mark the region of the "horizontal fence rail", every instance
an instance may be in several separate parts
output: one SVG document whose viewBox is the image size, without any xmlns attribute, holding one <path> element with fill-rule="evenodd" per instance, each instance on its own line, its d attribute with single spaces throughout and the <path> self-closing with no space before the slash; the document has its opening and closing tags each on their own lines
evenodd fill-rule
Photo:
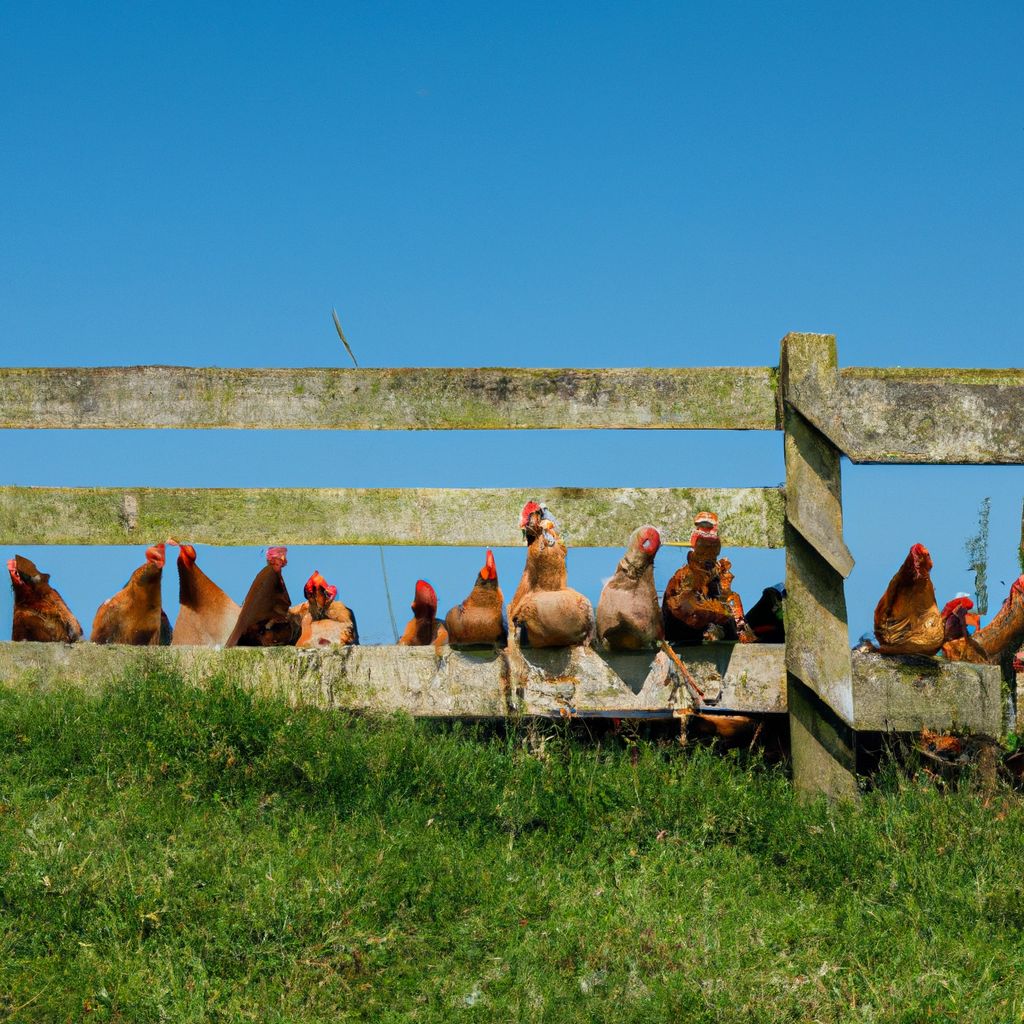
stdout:
<svg viewBox="0 0 1024 1024">
<path fill-rule="evenodd" d="M 1024 462 L 1024 370 L 916 369 L 882 369 L 854 367 L 840 369 L 834 381 L 826 374 L 810 374 L 795 381 L 786 399 L 854 463 L 927 464 L 1019 464 Z"/>
<path fill-rule="evenodd" d="M 324 368 L 240 369 L 140 366 L 81 368 L 0 368 L 0 428 L 358 429 L 363 430 L 472 429 L 780 429 L 775 367 L 601 369 L 441 368 L 355 369 Z"/>
<path fill-rule="evenodd" d="M 518 525 L 522 506 L 531 498 L 545 502 L 561 525 L 568 544 L 592 547 L 622 547 L 637 525 L 649 522 L 661 529 L 666 541 L 688 541 L 696 513 L 706 509 L 720 516 L 722 540 L 726 546 L 775 548 L 783 546 L 785 499 L 782 488 L 693 488 L 373 489 L 65 488 L 0 486 L 0 544 L 145 544 L 171 536 L 183 541 L 219 545 L 360 545 L 520 546 L 523 542 Z"/>
</svg>

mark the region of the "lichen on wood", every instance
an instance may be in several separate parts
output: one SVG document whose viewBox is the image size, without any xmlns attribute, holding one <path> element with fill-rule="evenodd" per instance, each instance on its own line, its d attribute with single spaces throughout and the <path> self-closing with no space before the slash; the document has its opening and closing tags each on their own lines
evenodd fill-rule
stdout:
<svg viewBox="0 0 1024 1024">
<path fill-rule="evenodd" d="M 279 368 L 254 369 L 137 366 L 77 368 L 0 368 L 0 428 L 214 428 L 408 430 L 431 429 L 778 429 L 775 369 L 771 367 L 572 369 L 476 368 L 391 368 L 387 369 Z"/>
<path fill-rule="evenodd" d="M 171 536 L 191 542 L 223 545 L 308 544 L 487 546 L 519 546 L 523 542 L 518 525 L 522 507 L 530 498 L 544 502 L 559 519 L 570 545 L 620 547 L 638 525 L 649 522 L 660 529 L 667 540 L 689 538 L 693 516 L 704 507 L 719 513 L 725 544 L 737 547 L 781 547 L 785 499 L 781 488 L 698 488 L 372 489 L 70 488 L 0 487 L 0 544 L 144 544 Z"/>
</svg>

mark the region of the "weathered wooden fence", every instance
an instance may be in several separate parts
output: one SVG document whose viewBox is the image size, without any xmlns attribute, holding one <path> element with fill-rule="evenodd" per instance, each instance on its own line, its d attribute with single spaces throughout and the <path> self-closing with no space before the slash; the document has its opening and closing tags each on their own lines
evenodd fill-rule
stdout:
<svg viewBox="0 0 1024 1024">
<path fill-rule="evenodd" d="M 708 506 L 720 515 L 725 546 L 786 547 L 787 631 L 785 650 L 769 645 L 686 648 L 686 662 L 699 680 L 723 691 L 713 711 L 784 712 L 790 716 L 795 783 L 803 789 L 852 795 L 856 731 L 957 727 L 995 736 L 1004 718 L 1001 679 L 996 668 L 851 655 L 843 588 L 854 561 L 843 540 L 840 455 L 859 463 L 1024 463 L 1024 371 L 839 369 L 833 336 L 792 333 L 783 339 L 779 368 L 591 369 L 232 369 L 165 367 L 75 368 L 0 368 L 0 428 L 379 429 L 690 429 L 779 430 L 785 434 L 785 488 L 689 489 L 326 489 L 0 488 L 0 544 L 143 544 L 171 534 L 209 544 L 427 544 L 519 546 L 518 513 L 526 499 L 541 496 L 570 527 L 568 540 L 576 546 L 619 546 L 637 524 L 650 521 L 670 536 L 688 537 L 695 511 Z M 243 666 L 255 683 L 323 704 L 384 711 L 399 707 L 426 715 L 579 714 L 661 714 L 688 709 L 689 699 L 673 690 L 663 662 L 574 651 L 482 656 L 420 649 L 368 648 L 334 651 L 95 648 L 89 645 L 0 644 L 0 678 L 46 682 L 59 678 L 88 684 L 143 658 L 171 663 L 187 677 L 199 679 L 226 665 Z"/>
</svg>

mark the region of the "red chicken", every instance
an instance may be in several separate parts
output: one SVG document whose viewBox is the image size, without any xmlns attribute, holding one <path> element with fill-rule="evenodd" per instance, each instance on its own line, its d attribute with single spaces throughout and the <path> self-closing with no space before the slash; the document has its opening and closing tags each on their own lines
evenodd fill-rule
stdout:
<svg viewBox="0 0 1024 1024">
<path fill-rule="evenodd" d="M 173 645 L 224 646 L 239 617 L 240 607 L 198 567 L 195 547 L 189 544 L 180 544 L 177 562 L 179 585 L 179 611 L 174 627 Z M 177 541 L 171 540 L 171 544 L 177 545 Z"/>
<path fill-rule="evenodd" d="M 642 526 L 634 532 L 613 576 L 602 589 L 596 613 L 597 633 L 600 640 L 613 650 L 636 650 L 656 646 L 664 637 L 663 623 L 654 580 L 654 559 L 661 545 L 660 533 L 653 526 Z"/>
<path fill-rule="evenodd" d="M 534 511 L 528 513 L 532 502 L 524 508 L 523 518 L 528 524 L 523 529 L 529 541 L 526 570 L 509 612 L 512 627 L 519 631 L 518 640 L 532 647 L 552 647 L 571 646 L 589 643 L 594 637 L 594 613 L 590 602 L 580 593 L 567 586 L 566 558 L 567 550 L 552 520 L 545 518 L 533 522 Z"/>
<path fill-rule="evenodd" d="M 398 643 L 405 646 L 426 646 L 433 644 L 439 648 L 448 642 L 448 635 L 444 625 L 437 620 L 437 598 L 435 590 L 427 580 L 417 580 L 412 607 L 413 617 L 407 625 Z"/>
<path fill-rule="evenodd" d="M 1024 574 L 1012 584 L 1008 597 L 989 625 L 979 629 L 972 635 L 953 640 L 944 645 L 943 652 L 950 660 L 965 661 L 977 663 L 998 664 L 1015 658 L 1024 640 Z"/>
<path fill-rule="evenodd" d="M 941 611 L 944 631 L 944 642 L 961 639 L 969 635 L 969 627 L 977 628 L 980 624 L 980 618 L 978 614 L 970 612 L 974 605 L 970 597 L 965 594 L 960 594 L 945 605 Z"/>
<path fill-rule="evenodd" d="M 922 544 L 915 544 L 911 548 L 905 561 L 890 582 L 874 613 L 874 626 L 881 653 L 932 656 L 939 650 L 943 643 L 944 627 L 937 605 L 930 573 L 933 563 L 928 551 Z"/>
<path fill-rule="evenodd" d="M 58 642 L 71 643 L 81 640 L 83 633 L 81 625 L 68 608 L 58 592 L 49 585 L 50 575 L 39 571 L 33 562 L 19 554 L 7 562 L 14 593 L 14 607 L 12 633 L 12 641 Z"/>
<path fill-rule="evenodd" d="M 299 620 L 301 632 L 296 647 L 319 647 L 337 645 L 353 645 L 358 643 L 358 633 L 354 615 L 343 602 L 337 600 L 337 587 L 329 584 L 318 571 L 314 571 L 304 587 L 305 602 L 291 609 L 291 614 Z"/>
<path fill-rule="evenodd" d="M 172 639 L 170 624 L 162 610 L 161 592 L 162 572 L 165 562 L 165 543 L 161 542 L 146 549 L 146 562 L 134 571 L 123 589 L 99 606 L 93 623 L 91 637 L 92 642 L 100 644 L 125 644 L 141 646 L 159 646 L 169 644 Z"/>
<path fill-rule="evenodd" d="M 287 562 L 287 547 L 270 547 L 266 553 L 267 564 L 255 577 L 244 601 L 236 623 L 224 647 L 247 646 L 293 646 L 300 633 L 300 626 L 290 611 L 291 602 L 281 573 Z"/>
<path fill-rule="evenodd" d="M 686 562 L 670 579 L 663 596 L 662 611 L 666 639 L 676 643 L 698 644 L 706 640 L 737 640 L 738 632 L 732 608 L 723 601 L 718 559 L 721 549 L 717 515 L 703 511 L 696 518 Z"/>
<path fill-rule="evenodd" d="M 445 622 L 450 644 L 493 645 L 504 646 L 507 639 L 507 630 L 504 615 L 504 598 L 498 583 L 497 569 L 492 551 L 487 549 L 484 564 L 469 595 L 461 604 L 452 608 L 446 615 Z"/>
</svg>

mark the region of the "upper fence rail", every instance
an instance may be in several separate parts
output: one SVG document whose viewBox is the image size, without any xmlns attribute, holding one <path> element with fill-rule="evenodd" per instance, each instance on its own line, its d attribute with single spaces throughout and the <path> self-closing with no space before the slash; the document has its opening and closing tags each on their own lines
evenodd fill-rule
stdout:
<svg viewBox="0 0 1024 1024">
<path fill-rule="evenodd" d="M 782 427 L 777 398 L 777 371 L 770 367 L 625 369 L 416 368 L 369 369 L 301 368 L 239 369 L 139 366 L 84 368 L 0 368 L 0 428 L 183 429 L 328 429 L 363 430 L 480 429 L 709 429 L 774 430 Z"/>
<path fill-rule="evenodd" d="M 781 430 L 783 425 L 776 367 L 582 369 L 458 368 L 343 369 L 337 368 L 240 369 L 140 366 L 79 368 L 0 368 L 0 429 L 340 429 L 344 430 L 543 429 L 696 429 Z M 794 377 L 785 399 L 855 463 L 1024 464 L 1024 369 L 921 369 L 846 367 L 826 363 Z"/>
</svg>

